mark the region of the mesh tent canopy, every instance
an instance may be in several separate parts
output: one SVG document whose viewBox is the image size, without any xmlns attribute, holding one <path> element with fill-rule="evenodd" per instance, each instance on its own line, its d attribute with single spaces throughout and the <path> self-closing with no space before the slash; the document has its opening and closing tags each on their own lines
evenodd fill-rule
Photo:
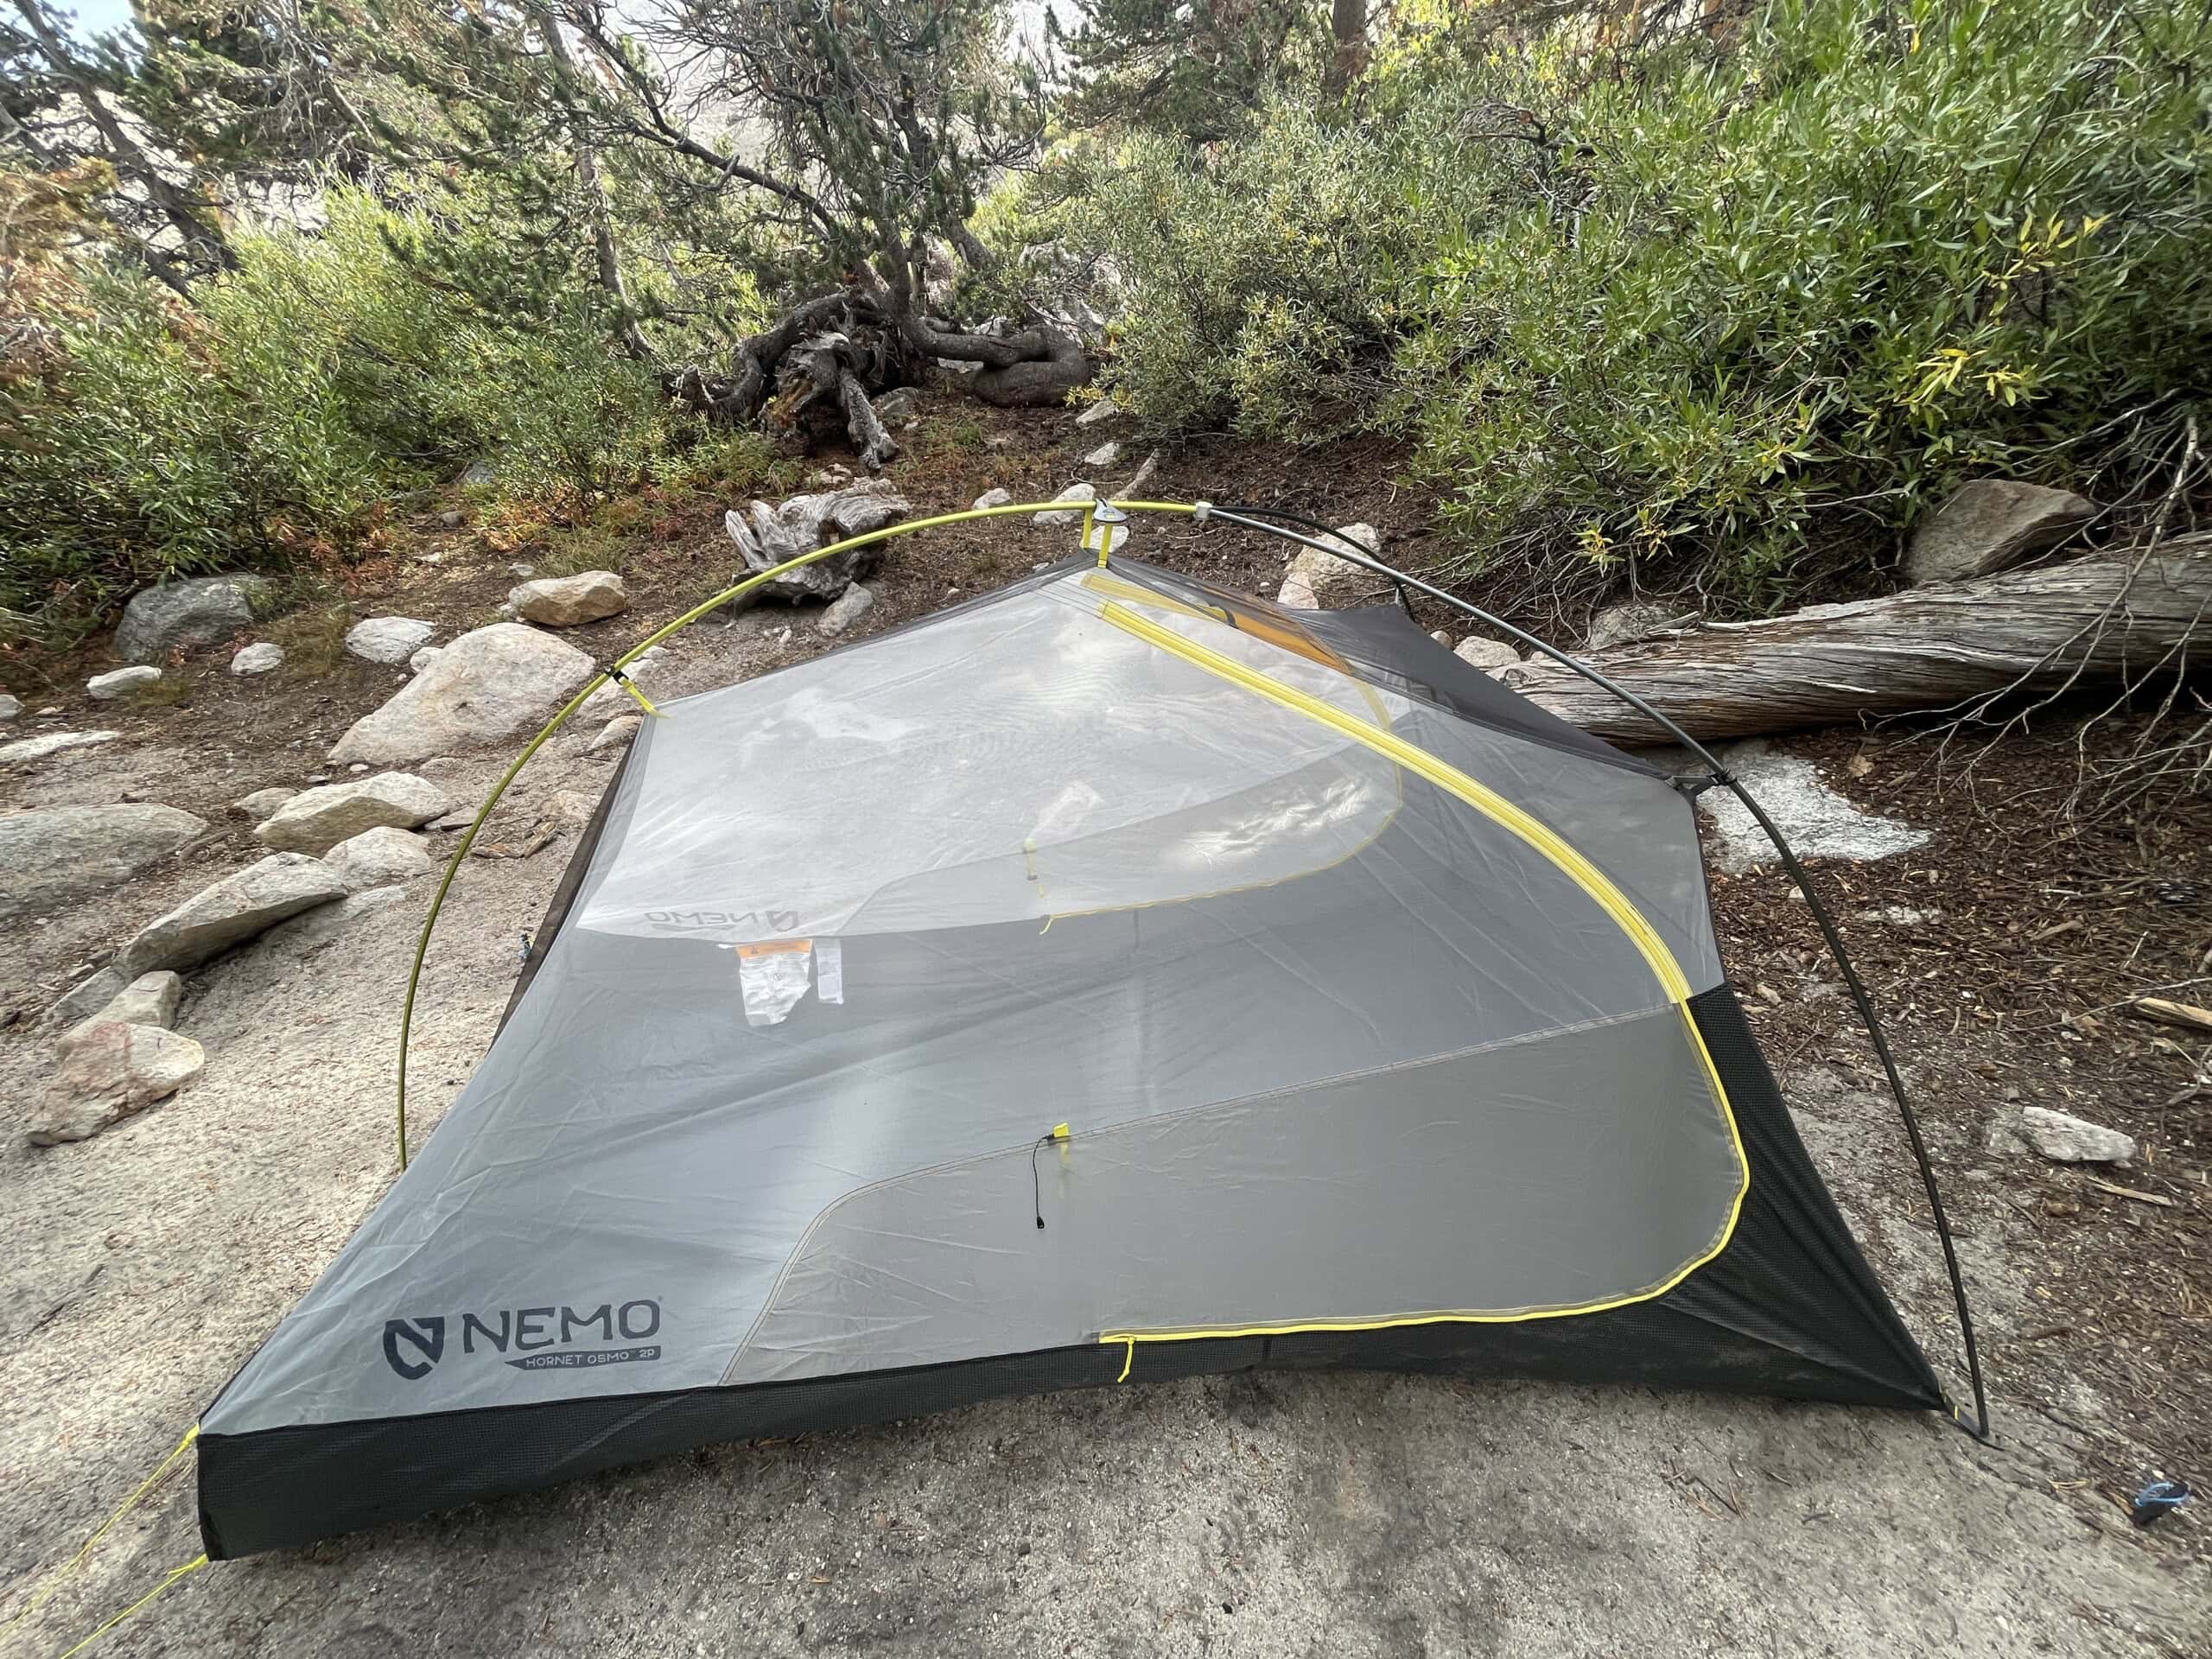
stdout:
<svg viewBox="0 0 2212 1659">
<path fill-rule="evenodd" d="M 1550 716 L 1445 652 L 1395 609 L 1300 613 L 1121 557 L 1065 564 L 916 625 L 668 708 L 640 730 L 569 872 L 498 1038 L 435 1134 L 329 1268 L 207 1411 L 199 1440 L 202 1532 L 213 1557 L 281 1547 L 699 1444 L 884 1419 L 1001 1395 L 1255 1366 L 1375 1366 L 1720 1388 L 1908 1408 L 1941 1406 L 1943 1394 L 1812 1169 L 1721 969 L 1691 803 L 1664 775 Z"/>
</svg>

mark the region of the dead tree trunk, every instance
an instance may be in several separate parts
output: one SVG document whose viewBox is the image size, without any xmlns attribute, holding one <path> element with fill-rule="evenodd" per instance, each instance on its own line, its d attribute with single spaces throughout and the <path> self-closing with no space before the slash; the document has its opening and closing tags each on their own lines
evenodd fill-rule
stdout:
<svg viewBox="0 0 2212 1659">
<path fill-rule="evenodd" d="M 2175 538 L 2149 557 L 2101 556 L 1954 584 L 1935 585 L 1877 600 L 1815 607 L 1762 622 L 1708 625 L 1688 634 L 1589 652 L 1585 660 L 1701 740 L 1732 738 L 1947 707 L 2013 690 L 2050 692 L 2076 682 L 2101 684 L 2148 674 L 2205 627 L 2212 611 L 2212 534 Z M 1503 672 L 1504 683 L 1571 723 L 1615 742 L 1655 744 L 1670 741 L 1663 728 L 1561 665 L 1541 659 Z"/>
</svg>

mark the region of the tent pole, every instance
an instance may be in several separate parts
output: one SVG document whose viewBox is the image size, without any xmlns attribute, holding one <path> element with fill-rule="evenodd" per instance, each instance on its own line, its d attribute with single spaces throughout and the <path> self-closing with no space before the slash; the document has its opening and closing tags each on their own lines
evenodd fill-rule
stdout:
<svg viewBox="0 0 2212 1659">
<path fill-rule="evenodd" d="M 1672 735 L 1743 804 L 1773 845 L 1807 904 L 1829 952 L 1842 974 L 1897 1103 L 1938 1236 L 1957 1315 L 1974 1405 L 1971 1419 L 1954 1402 L 1953 1421 L 1974 1440 L 1986 1442 L 1991 1438 L 1987 1398 L 1968 1301 L 1952 1235 L 1923 1135 L 1872 999 L 1854 968 L 1828 910 L 1814 888 L 1810 876 L 1776 823 L 1744 785 L 1700 742 L 1641 697 L 1567 652 L 1465 600 L 1386 563 L 1318 521 L 1275 508 L 1199 504 L 1196 517 L 1203 523 L 1212 518 L 1273 534 L 1342 559 L 1393 581 L 1402 602 L 1410 588 L 1532 646 L 1645 715 Z M 1308 535 L 1262 519 L 1279 519 L 1314 532 Z"/>
</svg>

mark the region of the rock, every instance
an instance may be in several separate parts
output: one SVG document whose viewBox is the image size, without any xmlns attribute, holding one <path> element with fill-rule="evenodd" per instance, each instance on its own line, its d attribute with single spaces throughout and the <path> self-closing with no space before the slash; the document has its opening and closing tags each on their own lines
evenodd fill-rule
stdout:
<svg viewBox="0 0 2212 1659">
<path fill-rule="evenodd" d="M 258 948 L 300 955 L 313 953 L 328 944 L 356 921 L 397 902 L 405 896 L 405 888 L 396 885 L 356 893 L 339 902 L 322 906 L 283 923 L 265 933 Z"/>
<path fill-rule="evenodd" d="M 539 726 L 596 671 L 588 654 L 539 630 L 514 623 L 499 623 L 464 634 L 441 650 L 439 657 L 378 709 L 355 723 L 330 753 L 334 760 L 393 764 L 498 743 Z"/>
<path fill-rule="evenodd" d="M 0 693 L 0 721 L 12 721 L 19 715 L 22 706 L 18 699 L 10 694 Z"/>
<path fill-rule="evenodd" d="M 440 754 L 423 759 L 414 768 L 418 775 L 436 779 L 460 779 L 467 778 L 475 772 L 482 763 L 459 757 Z"/>
<path fill-rule="evenodd" d="M 257 839 L 278 850 L 324 854 L 339 843 L 378 827 L 411 829 L 442 816 L 454 803 L 447 791 L 423 778 L 404 772 L 391 772 L 307 790 L 289 798 L 255 830 Z"/>
<path fill-rule="evenodd" d="M 454 530 L 461 528 L 466 521 L 466 512 L 459 509 L 450 509 L 440 512 L 436 517 L 436 521 L 442 529 Z"/>
<path fill-rule="evenodd" d="M 577 790 L 556 791 L 549 803 L 548 816 L 568 826 L 580 828 L 588 824 L 597 810 L 601 797 L 598 793 Z"/>
<path fill-rule="evenodd" d="M 53 909 L 118 885 L 207 830 L 207 823 L 192 814 L 161 804 L 125 804 L 35 810 L 0 817 L 0 919 Z"/>
<path fill-rule="evenodd" d="M 605 749 L 626 746 L 632 741 L 642 722 L 642 715 L 631 715 L 611 719 L 589 744 L 588 752 L 595 753 Z"/>
<path fill-rule="evenodd" d="M 25 765 L 70 749 L 101 745 L 116 741 L 121 734 L 112 731 L 99 731 L 86 733 L 50 733 L 0 746 L 0 765 Z"/>
<path fill-rule="evenodd" d="M 874 602 L 874 596 L 867 587 L 855 583 L 823 612 L 817 626 L 823 636 L 834 639 L 841 636 L 871 609 Z"/>
<path fill-rule="evenodd" d="M 1880 907 L 1870 907 L 1859 912 L 1858 919 L 1868 923 L 1883 924 L 1905 931 L 1917 930 L 1942 919 L 1944 912 L 1933 908 L 1924 909 L 1902 906 L 1890 906 Z"/>
<path fill-rule="evenodd" d="M 566 577 L 539 579 L 524 582 L 512 590 L 507 598 L 523 620 L 547 626 L 577 626 L 619 614 L 629 606 L 623 578 L 609 571 L 590 571 Z"/>
<path fill-rule="evenodd" d="M 1517 665 L 1521 659 L 1517 652 L 1509 645 L 1471 634 L 1459 644 L 1454 653 L 1461 660 L 1478 669 L 1486 671 Z"/>
<path fill-rule="evenodd" d="M 438 658 L 440 653 L 439 649 L 433 646 L 425 646 L 415 652 L 409 660 L 408 665 L 411 672 L 419 674 Z"/>
<path fill-rule="evenodd" d="M 830 492 L 794 497 L 776 508 L 757 500 L 752 503 L 750 522 L 734 511 L 725 513 L 724 528 L 739 548 L 748 571 L 757 574 L 842 539 L 884 528 L 904 518 L 912 505 L 887 481 L 867 480 Z M 834 601 L 853 582 L 872 572 L 882 559 L 880 543 L 846 551 L 780 576 L 755 591 L 756 596 L 795 601 L 807 597 Z"/>
<path fill-rule="evenodd" d="M 346 891 L 341 879 L 320 860 L 297 852 L 276 852 L 207 888 L 149 925 L 123 948 L 112 966 L 131 978 L 157 969 L 189 969 L 300 912 L 343 897 Z"/>
<path fill-rule="evenodd" d="M 657 701 L 675 665 L 675 659 L 665 646 L 657 645 L 649 647 L 624 669 L 626 677 L 636 683 L 645 696 Z M 611 680 L 594 691 L 579 709 L 577 718 L 600 719 L 608 717 L 621 710 L 638 711 L 639 705 L 627 690 Z"/>
<path fill-rule="evenodd" d="M 1087 468 L 1102 469 L 1116 466 L 1121 459 L 1122 448 L 1118 442 L 1109 440 L 1087 454 L 1084 459 L 1084 464 Z"/>
<path fill-rule="evenodd" d="M 1910 584 L 1967 580 L 2005 570 L 2058 543 L 2094 516 L 2094 505 L 2075 493 L 2002 480 L 1981 479 L 1965 483 L 1935 512 L 1915 526 L 1908 542 L 1903 569 Z"/>
<path fill-rule="evenodd" d="M 105 968 L 86 978 L 70 989 L 48 1009 L 43 1020 L 50 1025 L 73 1026 L 105 1007 L 133 982 L 112 968 Z"/>
<path fill-rule="evenodd" d="M 122 668 L 92 677 L 86 683 L 86 693 L 95 700 L 110 701 L 121 697 L 158 682 L 162 677 L 162 671 L 157 667 L 139 665 Z"/>
<path fill-rule="evenodd" d="M 1917 849 L 1931 839 L 1928 830 L 1864 812 L 1827 785 L 1821 770 L 1809 761 L 1774 749 L 1764 740 L 1751 739 L 1714 749 L 1715 755 L 1755 795 L 1801 857 L 1828 857 L 1859 862 L 1876 861 Z M 1732 792 L 1717 787 L 1700 793 L 1696 804 L 1718 836 L 1713 861 L 1725 873 L 1736 874 L 1780 861 L 1772 844 Z M 1690 770 L 1686 756 L 1680 769 Z"/>
<path fill-rule="evenodd" d="M 494 470 L 488 461 L 480 460 L 470 464 L 462 474 L 459 481 L 464 486 L 486 486 L 494 483 L 496 476 Z"/>
<path fill-rule="evenodd" d="M 1111 397 L 1102 397 L 1077 417 L 1075 423 L 1078 428 L 1088 428 L 1116 419 L 1123 412 Z"/>
<path fill-rule="evenodd" d="M 1387 585 L 1387 578 L 1313 548 L 1302 548 L 1287 569 L 1275 602 L 1291 609 L 1337 608 L 1369 602 L 1379 585 Z M 1372 525 L 1360 522 L 1339 527 L 1333 537 L 1357 552 L 1379 555 L 1382 539 Z"/>
<path fill-rule="evenodd" d="M 899 386 L 872 400 L 878 417 L 887 427 L 895 429 L 901 427 L 919 415 L 918 396 L 912 388 Z"/>
<path fill-rule="evenodd" d="M 199 1074 L 205 1065 L 206 1054 L 199 1043 L 157 1027 L 101 1021 L 69 1043 L 35 1109 L 29 1138 L 34 1145 L 48 1146 L 86 1139 L 170 1095 Z"/>
<path fill-rule="evenodd" d="M 273 584 L 264 577 L 229 574 L 167 582 L 142 591 L 129 601 L 112 642 L 116 654 L 127 664 L 157 664 L 175 652 L 207 645 L 226 639 L 252 624 L 254 605 L 274 593 Z"/>
<path fill-rule="evenodd" d="M 1431 631 L 1429 637 L 1433 642 L 1447 650 L 1452 649 L 1453 641 L 1449 632 L 1442 630 Z"/>
<path fill-rule="evenodd" d="M 299 792 L 291 789 L 274 786 L 257 791 L 231 804 L 229 811 L 257 823 L 265 819 Z"/>
<path fill-rule="evenodd" d="M 976 511 L 982 511 L 1010 505 L 1014 500 L 1011 492 L 1003 487 L 994 487 L 977 498 L 972 504 L 972 508 Z"/>
<path fill-rule="evenodd" d="M 813 495 L 793 495 L 779 507 L 754 501 L 750 523 L 734 511 L 721 515 L 721 524 L 754 575 L 830 544 L 895 524 L 912 511 L 912 502 L 878 478 Z M 768 600 L 832 600 L 882 562 L 881 542 L 871 542 L 791 572 L 754 589 L 754 596 Z"/>
<path fill-rule="evenodd" d="M 509 565 L 510 573 L 519 580 L 527 580 L 534 577 L 536 574 L 534 566 L 527 563 L 515 562 Z"/>
<path fill-rule="evenodd" d="M 407 662 L 413 653 L 426 644 L 436 630 L 431 623 L 399 617 L 369 618 L 355 625 L 345 636 L 344 647 L 347 653 L 363 660 L 385 665 L 395 665 Z"/>
<path fill-rule="evenodd" d="M 2044 1157 L 2060 1162 L 2129 1162 L 2137 1156 L 2137 1143 L 2126 1135 L 2056 1110 L 2031 1106 L 2022 1109 L 2014 1132 Z"/>
<path fill-rule="evenodd" d="M 1603 608 L 1592 616 L 1586 638 L 1586 650 L 1598 650 L 1695 625 L 1700 620 L 1698 612 L 1644 601 L 1630 601 Z"/>
<path fill-rule="evenodd" d="M 1046 510 L 1033 515 L 1033 521 L 1035 525 L 1052 527 L 1070 525 L 1078 523 L 1082 516 L 1079 512 L 1066 510 Z M 1089 503 L 1097 499 L 1096 487 L 1087 481 L 1080 481 L 1067 487 L 1052 498 L 1055 502 Z"/>
<path fill-rule="evenodd" d="M 67 1046 L 84 1037 L 98 1023 L 118 1023 L 173 1029 L 184 985 L 181 977 L 175 972 L 158 971 L 143 975 L 128 983 L 104 1006 L 76 1024 L 58 1040 L 58 1046 Z"/>
<path fill-rule="evenodd" d="M 1114 494 L 1113 499 L 1126 500 L 1136 499 L 1153 478 L 1159 466 L 1160 454 L 1156 450 L 1150 453 L 1136 471 Z"/>
<path fill-rule="evenodd" d="M 337 843 L 324 855 L 324 862 L 337 873 L 349 893 L 400 884 L 432 873 L 435 867 L 424 838 L 402 829 L 386 826 L 365 830 Z"/>
<path fill-rule="evenodd" d="M 246 645 L 235 654 L 229 668 L 233 675 L 248 676 L 263 674 L 280 667 L 285 659 L 285 654 L 281 646 L 270 642 L 258 642 Z"/>
</svg>

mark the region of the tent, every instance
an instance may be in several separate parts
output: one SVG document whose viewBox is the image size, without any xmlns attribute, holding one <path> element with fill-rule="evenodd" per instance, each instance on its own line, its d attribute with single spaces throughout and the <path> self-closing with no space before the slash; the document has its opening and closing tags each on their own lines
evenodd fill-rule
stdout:
<svg viewBox="0 0 2212 1659">
<path fill-rule="evenodd" d="M 198 1440 L 201 1530 L 215 1559 L 283 1547 L 709 1443 L 889 1420 L 998 1396 L 1254 1368 L 1357 1367 L 1726 1389 L 1905 1408 L 1942 1407 L 1945 1396 L 1815 1173 L 1723 974 L 1688 792 L 1663 772 L 1562 723 L 1452 656 L 1396 609 L 1298 613 L 1122 559 L 1068 563 L 895 632 L 681 702 L 645 723 L 579 846 L 491 1051 L 418 1156 L 332 1266 L 205 1413 Z"/>
</svg>

